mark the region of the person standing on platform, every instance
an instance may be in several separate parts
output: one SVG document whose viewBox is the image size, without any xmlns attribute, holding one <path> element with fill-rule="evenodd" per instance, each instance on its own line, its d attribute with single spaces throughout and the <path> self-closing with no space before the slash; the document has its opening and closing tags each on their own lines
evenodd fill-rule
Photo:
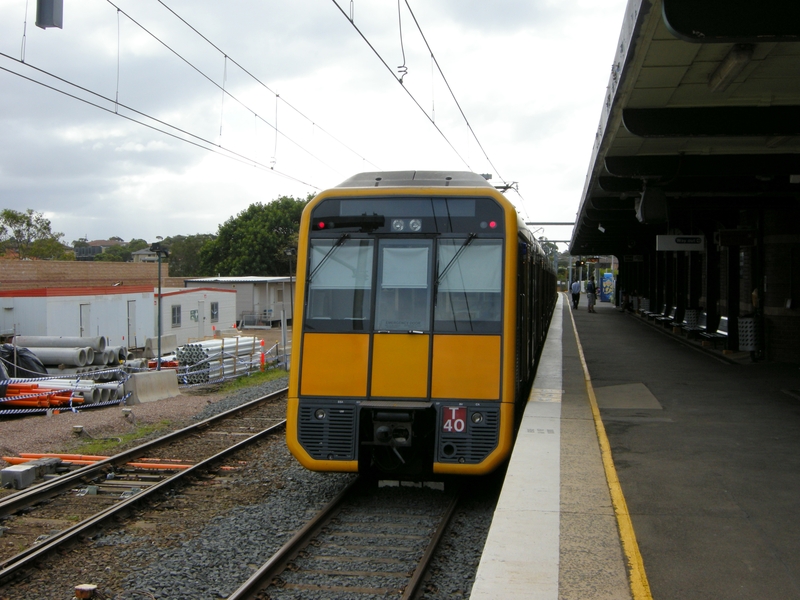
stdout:
<svg viewBox="0 0 800 600">
<path fill-rule="evenodd" d="M 588 312 L 594 313 L 596 312 L 594 308 L 595 307 L 597 291 L 596 285 L 594 279 L 594 277 L 590 277 L 586 285 L 586 290 L 588 306 Z"/>
<path fill-rule="evenodd" d="M 573 309 L 577 309 L 580 297 L 581 285 L 579 280 L 577 280 L 572 283 L 571 288 L 572 299 Z"/>
</svg>

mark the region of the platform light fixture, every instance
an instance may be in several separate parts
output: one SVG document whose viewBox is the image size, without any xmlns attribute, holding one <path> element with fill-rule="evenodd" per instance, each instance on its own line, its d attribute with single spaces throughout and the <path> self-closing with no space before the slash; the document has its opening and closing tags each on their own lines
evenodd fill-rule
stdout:
<svg viewBox="0 0 800 600">
<path fill-rule="evenodd" d="M 752 59 L 754 50 L 754 45 L 750 44 L 738 44 L 733 46 L 714 72 L 709 77 L 708 85 L 712 92 L 724 92 Z"/>
</svg>

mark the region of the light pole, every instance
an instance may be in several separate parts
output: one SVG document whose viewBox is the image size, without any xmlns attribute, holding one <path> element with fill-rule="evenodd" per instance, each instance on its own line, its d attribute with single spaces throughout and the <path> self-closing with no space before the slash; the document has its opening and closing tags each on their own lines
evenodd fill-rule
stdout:
<svg viewBox="0 0 800 600">
<path fill-rule="evenodd" d="M 158 340 L 157 345 L 157 371 L 161 371 L 161 359 L 162 353 L 161 349 L 162 327 L 162 280 L 161 271 L 162 257 L 166 259 L 169 255 L 168 248 L 162 246 L 160 242 L 155 242 L 150 247 L 150 251 L 156 253 L 158 258 L 158 278 L 157 329 Z"/>
</svg>

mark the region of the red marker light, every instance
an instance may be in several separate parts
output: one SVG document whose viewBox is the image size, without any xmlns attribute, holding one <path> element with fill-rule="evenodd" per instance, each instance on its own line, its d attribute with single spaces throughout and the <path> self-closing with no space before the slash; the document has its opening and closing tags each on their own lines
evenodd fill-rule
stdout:
<svg viewBox="0 0 800 600">
<path fill-rule="evenodd" d="M 318 228 L 320 229 L 324 229 L 325 227 L 325 223 L 323 222 L 319 222 L 318 224 Z"/>
<path fill-rule="evenodd" d="M 497 222 L 495 221 L 491 221 L 489 222 L 489 226 L 491 229 L 495 229 L 497 226 Z"/>
</svg>

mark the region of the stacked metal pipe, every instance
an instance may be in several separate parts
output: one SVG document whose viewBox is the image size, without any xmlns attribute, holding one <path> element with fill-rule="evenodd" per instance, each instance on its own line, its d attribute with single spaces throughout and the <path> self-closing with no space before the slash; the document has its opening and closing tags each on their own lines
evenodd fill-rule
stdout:
<svg viewBox="0 0 800 600">
<path fill-rule="evenodd" d="M 260 368 L 260 344 L 256 337 L 235 337 L 203 341 L 187 344 L 177 349 L 175 355 L 179 365 L 178 370 L 179 384 L 198 384 L 248 373 Z"/>
</svg>

